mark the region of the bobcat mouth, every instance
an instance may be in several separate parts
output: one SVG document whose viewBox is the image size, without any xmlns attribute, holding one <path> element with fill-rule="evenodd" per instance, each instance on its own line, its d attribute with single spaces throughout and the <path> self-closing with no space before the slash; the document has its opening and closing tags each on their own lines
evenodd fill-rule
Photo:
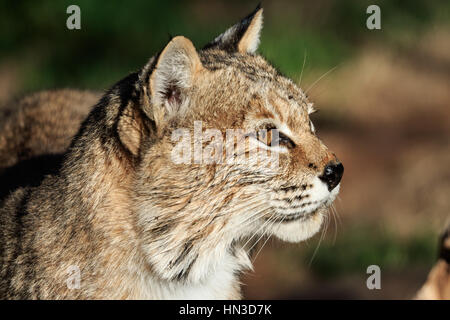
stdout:
<svg viewBox="0 0 450 320">
<path fill-rule="evenodd" d="M 299 212 L 288 214 L 283 214 L 271 219 L 273 222 L 288 223 L 301 220 L 306 220 L 316 215 L 319 210 L 319 208 L 316 209 L 310 212 Z"/>
</svg>

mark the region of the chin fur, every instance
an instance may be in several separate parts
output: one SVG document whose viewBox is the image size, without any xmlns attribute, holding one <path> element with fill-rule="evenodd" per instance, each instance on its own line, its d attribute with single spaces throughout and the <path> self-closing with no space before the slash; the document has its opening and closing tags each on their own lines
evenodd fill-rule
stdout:
<svg viewBox="0 0 450 320">
<path fill-rule="evenodd" d="M 275 236 L 284 241 L 296 243 L 307 239 L 315 235 L 320 229 L 324 220 L 324 216 L 327 215 L 328 208 L 338 195 L 340 188 L 340 184 L 327 195 L 326 196 L 327 200 L 321 200 L 323 205 L 312 212 L 296 220 L 292 221 L 286 221 L 274 224 L 270 232 Z M 317 183 L 316 186 L 321 186 L 321 183 Z"/>
<path fill-rule="evenodd" d="M 273 228 L 272 231 L 273 235 L 284 241 L 296 243 L 307 239 L 311 237 L 319 231 L 323 222 L 323 217 L 327 209 L 323 208 L 324 209 L 319 209 L 308 217 L 304 219 L 300 219 L 293 221 L 280 223 Z"/>
</svg>

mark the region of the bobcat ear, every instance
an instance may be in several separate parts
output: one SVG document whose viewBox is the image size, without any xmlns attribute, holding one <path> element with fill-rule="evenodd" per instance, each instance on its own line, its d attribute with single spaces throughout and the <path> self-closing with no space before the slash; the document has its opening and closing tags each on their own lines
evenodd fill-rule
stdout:
<svg viewBox="0 0 450 320">
<path fill-rule="evenodd" d="M 156 59 L 150 61 L 148 66 L 144 67 L 143 72 L 140 77 L 143 82 L 145 87 L 149 89 L 152 108 L 152 118 L 169 117 L 185 110 L 189 100 L 189 90 L 192 86 L 193 80 L 198 72 L 203 68 L 197 52 L 194 46 L 190 40 L 182 36 L 176 36 L 169 42 Z"/>
<path fill-rule="evenodd" d="M 258 5 L 256 9 L 249 15 L 217 37 L 202 49 L 215 48 L 220 49 L 232 53 L 232 52 L 247 53 L 253 53 L 258 49 L 263 21 L 263 9 Z"/>
</svg>

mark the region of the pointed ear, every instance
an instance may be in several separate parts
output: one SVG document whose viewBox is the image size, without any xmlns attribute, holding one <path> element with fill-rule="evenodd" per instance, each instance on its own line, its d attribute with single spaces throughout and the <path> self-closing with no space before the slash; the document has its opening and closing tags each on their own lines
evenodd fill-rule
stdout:
<svg viewBox="0 0 450 320">
<path fill-rule="evenodd" d="M 253 53 L 258 49 L 263 21 L 263 9 L 259 6 L 249 15 L 217 37 L 203 48 L 204 49 L 215 48 L 227 51 L 226 52 Z"/>
<path fill-rule="evenodd" d="M 189 100 L 189 90 L 192 86 L 196 74 L 203 68 L 197 52 L 194 46 L 190 40 L 181 36 L 177 36 L 170 41 L 155 60 L 148 62 L 153 66 L 145 66 L 139 78 L 144 82 L 144 86 L 148 87 L 151 100 L 153 119 L 164 117 L 169 117 L 177 113 L 184 112 Z"/>
</svg>

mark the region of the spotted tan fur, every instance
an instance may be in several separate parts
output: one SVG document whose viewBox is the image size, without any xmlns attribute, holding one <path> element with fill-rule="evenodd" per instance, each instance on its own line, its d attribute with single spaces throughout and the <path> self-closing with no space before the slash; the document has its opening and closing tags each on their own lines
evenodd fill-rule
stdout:
<svg viewBox="0 0 450 320">
<path fill-rule="evenodd" d="M 339 187 L 330 191 L 319 178 L 327 164 L 337 159 L 316 136 L 309 119 L 311 105 L 302 90 L 256 53 L 262 21 L 262 9 L 258 9 L 199 51 L 184 37 L 175 37 L 138 72 L 130 75 L 116 84 L 99 100 L 73 139 L 59 170 L 45 178 L 40 185 L 19 188 L 6 199 L 0 211 L 0 230 L 1 260 L 0 297 L 11 299 L 148 299 L 209 298 L 240 299 L 239 273 L 250 268 L 249 250 L 260 237 L 273 235 L 290 242 L 297 242 L 312 236 L 319 230 Z M 289 138 L 291 143 L 277 147 L 264 146 L 279 156 L 279 166 L 270 169 L 252 158 L 243 163 L 221 164 L 176 164 L 171 158 L 176 142 L 171 139 L 173 131 L 183 127 L 193 133 L 195 121 L 201 121 L 203 128 L 217 128 L 225 137 L 227 129 L 239 129 L 247 133 L 269 123 Z M 80 269 L 80 289 L 70 289 L 67 285 L 68 271 L 73 265 Z M 262 142 L 247 135 L 249 144 L 263 146 Z"/>
</svg>

